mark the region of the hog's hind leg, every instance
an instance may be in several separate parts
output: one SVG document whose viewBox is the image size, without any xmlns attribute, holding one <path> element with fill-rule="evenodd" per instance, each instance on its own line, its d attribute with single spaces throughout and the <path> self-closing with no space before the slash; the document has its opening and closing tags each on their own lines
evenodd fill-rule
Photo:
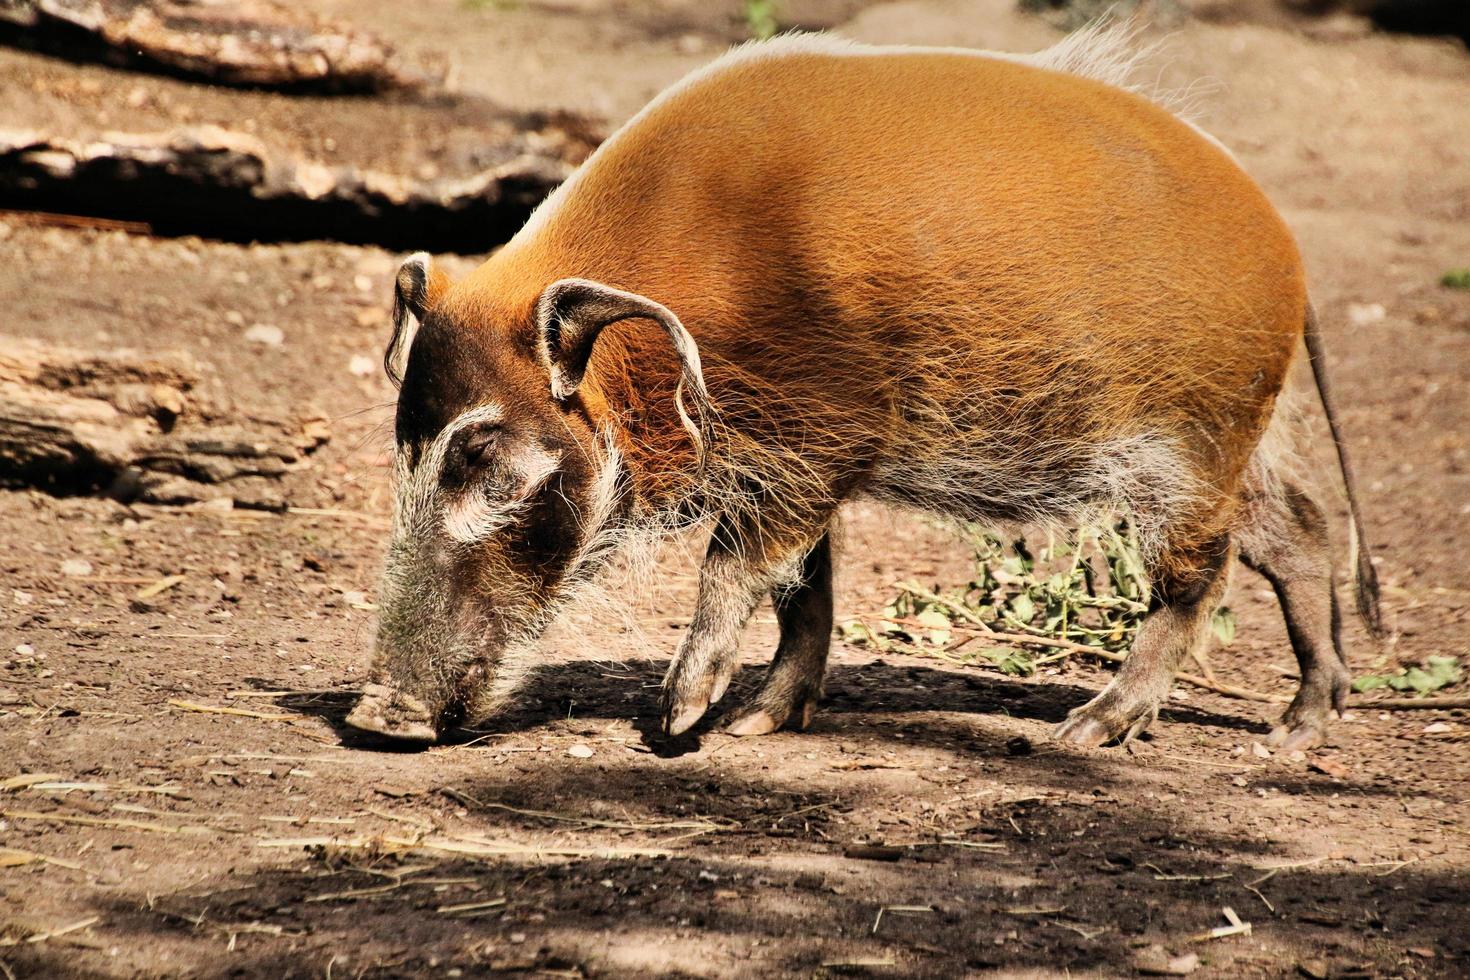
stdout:
<svg viewBox="0 0 1470 980">
<path fill-rule="evenodd" d="M 1243 562 L 1269 580 L 1278 598 L 1301 676 L 1301 686 L 1270 740 L 1288 750 L 1306 750 L 1322 743 L 1331 712 L 1343 710 L 1351 680 L 1341 649 L 1339 608 L 1333 584 L 1331 546 L 1326 518 L 1320 506 L 1305 490 L 1287 481 L 1280 493 L 1255 496 L 1247 502 L 1246 521 L 1237 533 Z"/>
<path fill-rule="evenodd" d="M 1222 535 L 1202 545 L 1170 548 L 1155 565 L 1153 580 L 1153 606 L 1136 635 L 1128 657 L 1107 687 L 1093 700 L 1073 710 L 1054 733 L 1059 740 L 1085 746 L 1098 746 L 1115 738 L 1132 739 L 1151 724 L 1170 689 L 1181 660 L 1206 638 L 1211 617 L 1225 594 L 1234 547 L 1229 535 Z"/>
<path fill-rule="evenodd" d="M 833 620 L 832 565 L 830 534 L 824 534 L 803 560 L 799 580 L 793 584 L 778 586 L 771 591 L 780 631 L 780 642 L 759 691 L 743 706 L 727 730 L 736 735 L 757 735 L 771 733 L 794 719 L 798 728 L 807 728 L 822 692 L 822 683 L 831 643 Z"/>
</svg>

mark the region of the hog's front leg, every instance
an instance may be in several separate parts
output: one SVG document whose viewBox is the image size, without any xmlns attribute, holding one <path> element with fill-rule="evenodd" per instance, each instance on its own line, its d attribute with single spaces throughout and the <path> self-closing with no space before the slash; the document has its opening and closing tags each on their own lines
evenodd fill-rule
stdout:
<svg viewBox="0 0 1470 980">
<path fill-rule="evenodd" d="M 745 625 L 758 603 L 778 584 L 800 582 L 803 561 L 826 531 L 823 523 L 815 521 L 808 534 L 786 530 L 779 534 L 724 517 L 717 522 L 701 571 L 695 615 L 663 682 L 662 699 L 663 728 L 673 736 L 688 730 L 723 696 L 738 663 L 738 644 Z"/>
<path fill-rule="evenodd" d="M 832 564 L 830 535 L 824 534 L 803 560 L 799 581 L 778 586 L 771 592 L 780 630 L 780 643 L 760 690 L 745 704 L 727 730 L 735 735 L 763 735 L 787 725 L 807 729 L 820 696 L 831 642 L 833 622 Z"/>
</svg>

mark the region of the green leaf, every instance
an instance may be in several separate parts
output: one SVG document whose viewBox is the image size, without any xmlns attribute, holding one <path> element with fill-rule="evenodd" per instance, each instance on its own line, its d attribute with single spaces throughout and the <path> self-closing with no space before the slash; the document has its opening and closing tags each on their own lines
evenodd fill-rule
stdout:
<svg viewBox="0 0 1470 980">
<path fill-rule="evenodd" d="M 1366 675 L 1354 681 L 1353 689 L 1359 693 L 1385 687 L 1398 691 L 1412 691 L 1421 695 L 1428 694 L 1460 682 L 1464 675 L 1457 657 L 1437 655 L 1428 657 L 1423 666 L 1411 666 L 1386 675 Z"/>
<path fill-rule="evenodd" d="M 1211 622 L 1211 629 L 1222 645 L 1227 646 L 1233 642 L 1236 634 L 1236 618 L 1233 612 L 1229 607 L 1221 606 L 1213 614 Z"/>
<path fill-rule="evenodd" d="M 775 35 L 779 30 L 774 0 L 745 0 L 744 11 L 747 28 L 752 37 L 759 40 L 765 40 Z"/>
<path fill-rule="evenodd" d="M 1426 658 L 1427 673 L 1437 681 L 1437 688 L 1449 686 L 1458 682 L 1463 678 L 1458 662 L 1458 658 L 1452 656 L 1437 655 Z"/>
<path fill-rule="evenodd" d="M 1352 688 L 1357 694 L 1388 686 L 1390 678 L 1380 675 L 1365 675 L 1353 680 Z"/>
<path fill-rule="evenodd" d="M 1005 674 L 1015 676 L 1029 676 L 1035 672 L 1035 665 L 1029 656 L 1025 652 L 1009 648 L 999 647 L 982 650 L 980 655 L 990 662 Z"/>
<path fill-rule="evenodd" d="M 942 611 L 938 608 L 929 608 L 917 614 L 914 618 L 917 625 L 930 629 L 947 630 L 953 625 L 953 616 L 946 611 Z"/>
<path fill-rule="evenodd" d="M 1012 598 L 1009 604 L 1013 617 L 1020 623 L 1030 623 L 1036 613 L 1035 603 L 1028 594 L 1023 592 Z"/>
<path fill-rule="evenodd" d="M 1440 281 L 1441 285 L 1447 288 L 1461 290 L 1470 290 L 1470 268 L 1455 268 L 1445 272 Z"/>
</svg>

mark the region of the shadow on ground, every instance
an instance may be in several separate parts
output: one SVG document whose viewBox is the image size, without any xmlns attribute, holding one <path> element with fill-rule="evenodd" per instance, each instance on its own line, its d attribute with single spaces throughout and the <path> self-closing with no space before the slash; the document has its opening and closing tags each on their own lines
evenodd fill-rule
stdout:
<svg viewBox="0 0 1470 980">
<path fill-rule="evenodd" d="M 1153 944 L 1198 952 L 1220 968 L 1200 975 L 1290 975 L 1297 955 L 1322 961 L 1338 976 L 1453 976 L 1470 967 L 1465 876 L 1403 869 L 1303 867 L 1263 878 L 1261 842 L 1248 834 L 1219 834 L 1100 795 L 1093 802 L 1032 800 L 977 808 L 967 847 L 935 843 L 901 848 L 895 861 L 844 859 L 839 818 L 866 805 L 858 780 L 838 791 L 796 787 L 774 773 L 767 781 L 727 781 L 689 773 L 658 780 L 636 764 L 598 776 L 548 766 L 534 785 L 488 779 L 468 789 L 477 797 L 555 808 L 550 816 L 487 807 L 469 813 L 485 836 L 528 830 L 557 834 L 564 843 L 595 837 L 602 849 L 659 846 L 646 829 L 592 829 L 569 815 L 633 804 L 638 810 L 690 810 L 729 828 L 675 854 L 568 860 L 529 853 L 474 862 L 423 853 L 399 856 L 314 848 L 294 866 L 233 870 L 165 896 L 100 892 L 94 911 L 106 919 L 109 942 L 149 942 L 174 950 L 189 976 L 376 977 L 437 974 L 452 967 L 465 976 L 555 972 L 564 976 L 817 975 L 872 972 L 943 977 L 979 973 L 1131 975 L 1141 950 Z M 80 976 L 75 953 L 53 945 L 13 949 L 8 958 L 20 976 Z M 1030 768 L 1054 768 L 1052 783 L 1082 787 L 1103 780 L 1088 757 L 1058 754 L 1022 759 Z M 1189 937 L 1220 924 L 1226 905 L 1253 924 L 1253 934 L 1196 945 Z"/>
<path fill-rule="evenodd" d="M 1022 681 L 995 674 L 874 660 L 860 665 L 832 665 L 827 674 L 826 693 L 812 729 L 818 733 L 839 733 L 849 727 L 844 715 L 905 715 L 938 712 L 1007 716 L 1056 723 L 1097 691 L 1055 679 Z M 762 670 L 748 667 L 738 675 L 725 699 L 686 735 L 671 739 L 658 731 L 657 691 L 666 663 L 653 660 L 633 659 L 607 662 L 577 661 L 535 670 L 517 698 L 517 706 L 480 727 L 462 728 L 445 734 L 445 744 L 465 744 L 491 733 L 524 731 L 567 717 L 628 720 L 640 731 L 649 747 L 665 757 L 699 750 L 702 736 L 714 731 L 759 684 Z M 356 701 L 355 691 L 287 697 L 277 702 L 281 708 L 324 719 L 348 746 L 394 750 L 399 745 L 345 725 L 345 717 Z M 1177 703 L 1164 707 L 1157 725 L 1184 722 L 1242 734 L 1263 735 L 1270 727 L 1259 721 Z M 277 682 L 260 678 L 259 685 L 267 689 Z"/>
</svg>

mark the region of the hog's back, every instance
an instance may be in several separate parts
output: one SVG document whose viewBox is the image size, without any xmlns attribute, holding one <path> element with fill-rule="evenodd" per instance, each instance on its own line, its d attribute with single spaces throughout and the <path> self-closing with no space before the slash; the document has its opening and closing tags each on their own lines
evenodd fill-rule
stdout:
<svg viewBox="0 0 1470 980">
<path fill-rule="evenodd" d="M 1213 467 L 1236 468 L 1253 445 L 1288 366 L 1304 317 L 1306 288 L 1292 237 L 1258 188 L 1215 142 L 1144 98 L 1098 82 L 994 57 L 961 52 L 855 49 L 833 53 L 794 45 L 735 58 L 670 90 L 608 142 L 482 273 L 529 304 L 538 288 L 563 274 L 595 278 L 654 297 L 683 318 L 713 363 L 733 361 L 811 414 L 883 402 L 898 417 L 913 396 L 970 404 L 1003 392 L 1017 403 L 1016 427 L 1081 436 L 1138 427 L 1207 428 Z"/>
</svg>

